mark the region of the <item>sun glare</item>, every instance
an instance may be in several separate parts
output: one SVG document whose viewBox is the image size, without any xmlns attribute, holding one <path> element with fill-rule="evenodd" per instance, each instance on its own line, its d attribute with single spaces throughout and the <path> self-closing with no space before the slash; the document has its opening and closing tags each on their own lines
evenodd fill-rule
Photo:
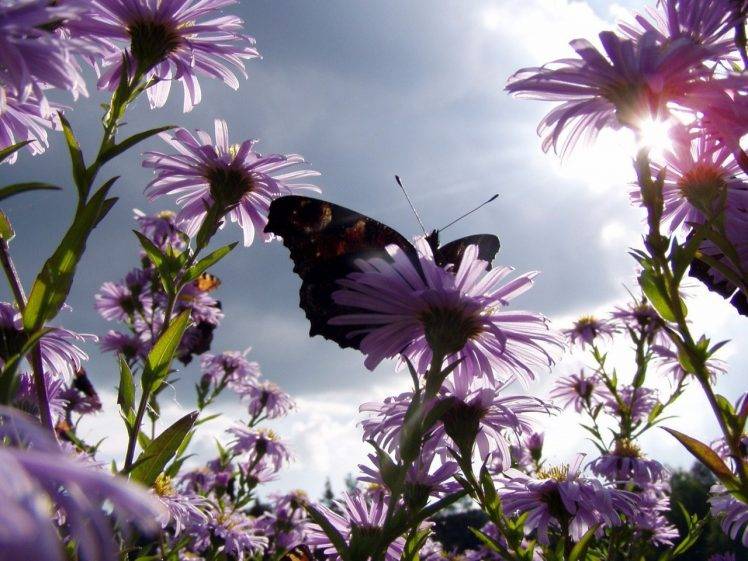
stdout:
<svg viewBox="0 0 748 561">
<path fill-rule="evenodd" d="M 670 131 L 672 127 L 672 122 L 652 119 L 648 119 L 639 124 L 639 143 L 641 147 L 646 147 L 650 149 L 653 155 L 657 156 L 672 148 L 672 140 L 670 136 Z"/>
</svg>

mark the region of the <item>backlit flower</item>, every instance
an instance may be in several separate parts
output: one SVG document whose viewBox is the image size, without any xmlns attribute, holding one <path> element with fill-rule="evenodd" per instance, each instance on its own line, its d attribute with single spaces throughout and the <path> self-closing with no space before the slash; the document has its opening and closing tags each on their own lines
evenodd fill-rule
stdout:
<svg viewBox="0 0 748 561">
<path fill-rule="evenodd" d="M 194 135 L 185 129 L 178 129 L 172 134 L 163 133 L 162 138 L 178 153 L 170 155 L 157 152 L 147 153 L 142 165 L 154 169 L 156 176 L 145 189 L 149 199 L 154 200 L 164 195 L 177 195 L 176 202 L 181 208 L 175 220 L 188 235 L 195 236 L 206 217 L 208 208 L 218 204 L 223 213 L 243 229 L 245 246 L 251 245 L 256 231 L 262 232 L 267 222 L 267 214 L 271 201 L 279 196 L 293 194 L 301 190 L 318 190 L 315 186 L 294 181 L 319 174 L 307 169 L 287 170 L 304 163 L 302 156 L 273 154 L 263 156 L 253 150 L 256 140 L 247 140 L 236 146 L 229 143 L 226 121 L 216 119 L 215 124 L 215 144 L 207 133 L 198 130 Z M 263 234 L 266 241 L 271 239 L 270 234 Z"/>
<path fill-rule="evenodd" d="M 573 374 L 569 376 L 560 378 L 556 381 L 553 388 L 550 393 L 550 397 L 554 399 L 558 399 L 562 407 L 566 407 L 573 405 L 576 412 L 581 412 L 585 406 L 590 406 L 598 400 L 599 396 L 595 393 L 595 389 L 602 386 L 602 382 L 595 374 L 587 376 L 584 370 L 580 370 L 579 374 Z"/>
<path fill-rule="evenodd" d="M 262 415 L 269 419 L 279 418 L 289 412 L 295 405 L 293 400 L 288 394 L 284 392 L 274 383 L 267 381 L 252 383 L 243 388 L 241 394 L 242 398 L 248 402 L 248 411 L 251 417 L 258 417 Z"/>
<path fill-rule="evenodd" d="M 655 482 L 662 479 L 664 474 L 664 466 L 655 460 L 644 457 L 639 447 L 633 441 L 620 439 L 616 441 L 615 448 L 612 453 L 604 454 L 590 463 L 590 468 L 593 473 L 612 482 L 623 482 L 632 481 L 640 486 Z"/>
<path fill-rule="evenodd" d="M 748 547 L 748 505 L 734 497 L 719 483 L 711 487 L 709 501 L 711 508 L 711 514 L 716 517 L 721 521 L 721 527 L 724 533 L 734 540 L 740 540 L 744 546 Z"/>
<path fill-rule="evenodd" d="M 273 431 L 266 429 L 252 429 L 242 426 L 237 426 L 226 430 L 235 437 L 231 447 L 232 452 L 236 454 L 248 453 L 254 458 L 258 457 L 263 459 L 278 470 L 291 459 L 291 455 L 286 446 Z"/>
<path fill-rule="evenodd" d="M 654 407 L 658 402 L 656 390 L 650 388 L 642 387 L 636 388 L 630 385 L 624 386 L 619 386 L 616 391 L 617 397 L 606 388 L 603 391 L 604 403 L 610 414 L 619 417 L 623 415 L 629 416 L 634 424 L 645 420 Z"/>
<path fill-rule="evenodd" d="M 682 101 L 699 78 L 709 76 L 710 70 L 700 63 L 710 55 L 709 51 L 687 39 L 677 39 L 662 45 L 654 32 L 646 32 L 636 41 L 622 38 L 611 32 L 604 32 L 599 35 L 607 58 L 586 40 L 578 39 L 570 43 L 580 58 L 559 60 L 541 67 L 522 69 L 511 77 L 506 88 L 509 92 L 525 98 L 563 102 L 544 117 L 538 131 L 544 136 L 542 149 L 557 148 L 561 141 L 564 154 L 584 136 L 591 140 L 604 128 L 630 127 L 636 130 L 641 122 L 652 119 L 661 120 L 668 115 L 668 103 Z"/>
<path fill-rule="evenodd" d="M 33 94 L 29 94 L 25 100 L 21 100 L 15 93 L 8 91 L 0 83 L 0 150 L 23 141 L 30 141 L 26 148 L 34 155 L 42 154 L 49 145 L 47 130 L 56 126 L 49 112 L 41 107 L 41 100 Z M 3 163 L 13 164 L 17 161 L 18 151 L 3 160 Z"/>
<path fill-rule="evenodd" d="M 611 336 L 617 331 L 616 327 L 604 320 L 600 320 L 592 316 L 583 316 L 573 323 L 573 327 L 563 331 L 567 336 L 572 344 L 576 344 L 577 340 L 583 349 L 587 345 L 591 345 L 598 339 Z"/>
<path fill-rule="evenodd" d="M 104 69 L 98 83 L 99 87 L 111 90 L 116 89 L 122 73 L 123 53 L 131 66 L 131 73 L 136 69 L 145 75 L 145 82 L 153 80 L 155 84 L 146 90 L 152 107 L 162 107 L 168 98 L 172 80 L 181 82 L 184 89 L 183 111 L 187 112 L 200 102 L 202 97 L 198 76 L 217 78 L 236 90 L 239 86 L 237 74 L 246 77 L 244 61 L 259 57 L 252 38 L 242 33 L 243 21 L 236 16 L 221 15 L 220 10 L 237 2 L 233 0 L 94 0 L 84 15 L 67 25 L 74 37 L 99 46 L 108 53 L 103 60 Z"/>
<path fill-rule="evenodd" d="M 545 318 L 536 313 L 504 310 L 509 301 L 530 288 L 536 273 L 527 273 L 505 283 L 505 277 L 513 271 L 507 267 L 498 267 L 489 271 L 487 262 L 479 259 L 477 246 L 467 247 L 458 267 L 453 271 L 437 266 L 427 241 L 421 239 L 416 242 L 421 272 L 399 247 L 392 245 L 386 248 L 391 260 L 357 260 L 356 265 L 361 272 L 354 272 L 338 282 L 342 288 L 332 294 L 336 303 L 351 309 L 352 313 L 332 318 L 329 323 L 336 325 L 361 326 L 350 336 L 362 337 L 359 348 L 366 356 L 365 365 L 372 370 L 384 359 L 404 355 L 412 361 L 419 373 L 428 370 L 434 350 L 446 356 L 447 364 L 461 359 L 455 375 L 496 378 L 507 380 L 517 377 L 524 381 L 534 378 L 538 370 L 548 368 L 553 362 L 552 354 L 561 344 L 558 336 L 548 328 Z"/>
</svg>

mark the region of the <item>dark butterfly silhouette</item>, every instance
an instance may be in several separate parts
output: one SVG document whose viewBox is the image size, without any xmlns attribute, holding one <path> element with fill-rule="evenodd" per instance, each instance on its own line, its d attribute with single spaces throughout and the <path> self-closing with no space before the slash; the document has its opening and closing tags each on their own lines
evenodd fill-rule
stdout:
<svg viewBox="0 0 748 561">
<path fill-rule="evenodd" d="M 371 218 L 354 211 L 326 201 L 296 195 L 280 197 L 271 203 L 265 230 L 281 237 L 294 263 L 294 272 L 301 276 L 300 305 L 310 322 L 310 336 L 321 335 L 343 347 L 359 348 L 362 335 L 350 336 L 351 331 L 358 331 L 362 326 L 353 327 L 328 325 L 330 318 L 352 311 L 333 302 L 332 293 L 340 288 L 336 281 L 359 269 L 353 264 L 356 259 L 377 257 L 391 260 L 385 249 L 390 243 L 398 246 L 410 258 L 417 270 L 421 270 L 416 249 L 406 238 L 393 229 Z M 499 240 L 495 235 L 483 234 L 468 236 L 451 242 L 443 246 L 439 245 L 439 232 L 435 230 L 425 238 L 431 247 L 436 261 L 440 266 L 458 265 L 466 248 L 470 245 L 478 245 L 480 259 L 491 262 L 500 248 Z"/>
<path fill-rule="evenodd" d="M 718 294 L 726 300 L 743 316 L 748 316 L 748 299 L 744 293 L 737 287 L 735 283 L 723 277 L 719 282 L 715 281 L 712 275 L 711 267 L 703 261 L 696 258 L 692 263 L 689 269 L 689 275 L 701 281 L 709 290 Z M 723 256 L 719 256 L 718 259 L 723 258 Z"/>
</svg>

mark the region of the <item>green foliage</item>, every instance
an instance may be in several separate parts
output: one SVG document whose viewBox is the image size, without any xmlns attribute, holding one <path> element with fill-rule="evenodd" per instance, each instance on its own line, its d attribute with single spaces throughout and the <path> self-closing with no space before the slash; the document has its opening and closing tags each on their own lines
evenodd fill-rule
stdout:
<svg viewBox="0 0 748 561">
<path fill-rule="evenodd" d="M 145 446 L 139 458 L 136 466 L 130 472 L 131 478 L 147 486 L 151 486 L 180 448 L 190 432 L 198 416 L 198 412 L 193 412 L 184 416 L 169 427 L 153 440 Z"/>
</svg>

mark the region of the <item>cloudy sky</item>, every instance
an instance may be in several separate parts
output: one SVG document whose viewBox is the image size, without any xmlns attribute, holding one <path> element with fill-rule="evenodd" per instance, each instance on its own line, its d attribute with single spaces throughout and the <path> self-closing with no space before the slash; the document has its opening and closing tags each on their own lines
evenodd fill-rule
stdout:
<svg viewBox="0 0 748 561">
<path fill-rule="evenodd" d="M 571 54 L 568 41 L 579 36 L 591 39 L 631 8 L 640 9 L 643 2 L 611 3 L 557 0 L 493 1 L 244 1 L 237 7 L 264 58 L 249 65 L 250 76 L 237 92 L 205 80 L 203 101 L 191 114 L 181 115 L 181 94 L 174 89 L 167 107 L 151 112 L 143 99 L 129 113 L 127 129 L 135 131 L 167 123 L 212 130 L 214 118 L 226 118 L 232 141 L 259 138 L 261 151 L 303 154 L 317 171 L 324 197 L 373 216 L 409 235 L 418 234 L 418 225 L 392 179 L 395 172 L 403 177 L 428 229 L 438 227 L 497 192 L 499 200 L 447 231 L 444 241 L 475 232 L 495 232 L 503 243 L 497 262 L 525 270 L 542 270 L 535 287 L 518 301 L 518 306 L 548 314 L 560 328 L 582 313 L 602 312 L 627 298 L 625 286 L 633 286 L 634 265 L 626 249 L 639 243 L 642 214 L 627 203 L 634 143 L 625 133 L 604 134 L 596 145 L 581 149 L 567 161 L 542 152 L 534 128 L 548 105 L 509 98 L 502 90 L 506 78 L 520 67 L 536 65 Z M 387 363 L 371 374 L 362 367 L 362 356 L 319 338 L 311 339 L 297 297 L 298 283 L 283 245 L 257 242 L 251 248 L 238 248 L 213 271 L 225 281 L 218 293 L 227 314 L 213 345 L 216 351 L 252 348 L 251 358 L 260 362 L 265 375 L 297 398 L 298 410 L 275 426 L 293 447 L 297 460 L 270 488 L 304 487 L 317 496 L 327 475 L 339 490 L 343 477 L 364 459 L 368 449 L 360 441 L 358 405 L 404 389 L 409 380 Z M 93 236 L 69 300 L 74 311 L 61 313 L 59 322 L 79 331 L 103 335 L 109 327 L 93 310 L 93 294 L 104 281 L 120 279 L 137 261 L 132 208 L 150 212 L 170 208 L 168 199 L 150 205 L 141 192 L 149 177 L 135 151 L 108 165 L 107 174 L 122 176 L 115 190 L 121 200 Z M 15 167 L 2 166 L 2 181 L 43 180 L 63 185 L 66 192 L 15 197 L 5 209 L 18 233 L 11 250 L 27 287 L 69 222 L 74 200 L 64 146 L 56 133 L 49 153 L 33 159 L 24 153 Z M 745 388 L 747 326 L 719 299 L 695 287 L 691 307 L 694 321 L 715 339 L 734 339 L 724 354 L 732 371 L 718 389 L 732 398 Z M 680 402 L 669 425 L 707 439 L 716 435 L 705 401 L 694 387 Z M 546 420 L 548 453 L 557 461 L 588 447 L 573 415 Z M 106 437 L 102 454 L 121 458 L 125 430 L 112 407 L 83 427 L 85 437 Z M 97 144 L 101 97 L 96 92 L 76 105 L 68 115 L 88 151 Z M 191 408 L 193 383 L 199 375 L 195 367 L 182 370 L 178 387 L 165 393 L 164 422 L 170 422 Z M 194 446 L 200 458 L 212 454 L 213 439 L 242 414 L 242 407 L 228 397 L 215 408 L 225 414 L 205 427 Z M 90 344 L 90 374 L 108 404 L 114 404 L 115 361 Z M 645 440 L 645 449 L 674 465 L 688 465 L 691 459 L 660 431 L 655 429 Z M 568 356 L 529 390 L 544 396 L 552 380 L 580 365 L 579 357 Z M 218 236 L 223 243 L 241 239 L 239 229 L 229 226 Z M 165 148 L 156 138 L 141 149 Z M 621 372 L 629 371 L 624 351 Z"/>
</svg>

